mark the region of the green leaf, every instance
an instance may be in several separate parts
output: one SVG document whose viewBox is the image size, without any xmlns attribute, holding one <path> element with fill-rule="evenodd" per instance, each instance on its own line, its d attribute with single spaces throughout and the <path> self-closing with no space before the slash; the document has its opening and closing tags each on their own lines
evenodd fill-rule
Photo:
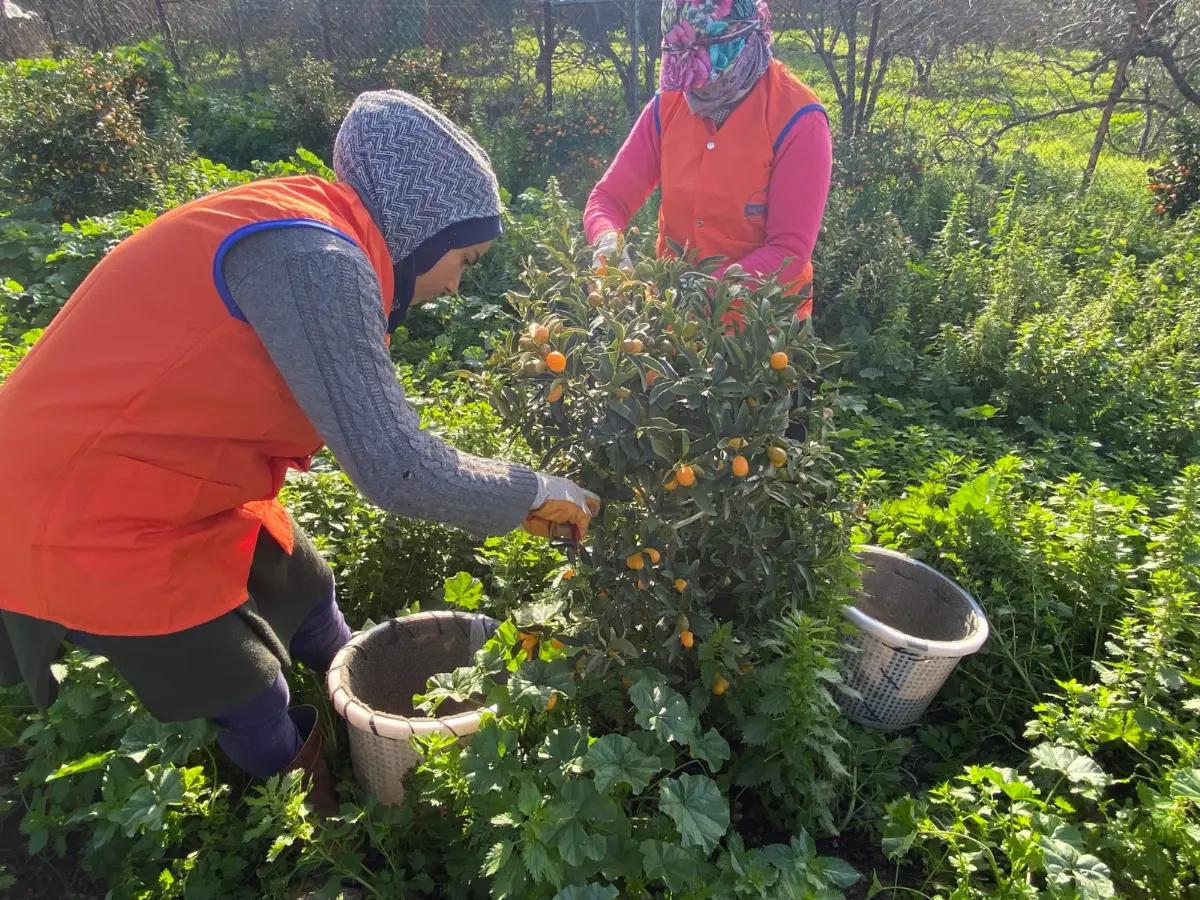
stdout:
<svg viewBox="0 0 1200 900">
<path fill-rule="evenodd" d="M 634 684 L 630 691 L 630 697 L 638 711 L 634 719 L 638 725 L 659 734 L 663 739 L 681 744 L 691 744 L 696 738 L 700 721 L 688 705 L 684 697 L 661 681 L 645 677 Z"/>
<path fill-rule="evenodd" d="M 702 861 L 694 851 L 687 850 L 677 844 L 656 840 L 644 840 L 640 845 L 645 875 L 649 879 L 661 879 L 670 891 L 677 893 L 683 893 L 695 878 Z"/>
<path fill-rule="evenodd" d="M 730 748 L 726 740 L 714 729 L 711 729 L 689 744 L 689 749 L 692 756 L 707 763 L 714 772 L 718 771 L 730 757 Z"/>
<path fill-rule="evenodd" d="M 170 765 L 156 770 L 147 770 L 148 784 L 139 788 L 131 795 L 117 815 L 117 819 L 124 828 L 126 836 L 131 837 L 139 831 L 161 831 L 164 825 L 164 817 L 169 806 L 185 799 L 180 770 Z"/>
<path fill-rule="evenodd" d="M 523 663 L 509 679 L 508 688 L 513 701 L 528 709 L 539 711 L 545 709 L 553 693 L 557 692 L 568 698 L 575 696 L 575 683 L 572 671 L 565 659 L 557 659 L 550 662 L 535 660 Z"/>
<path fill-rule="evenodd" d="M 557 893 L 552 900 L 615 900 L 619 895 L 618 888 L 610 885 L 599 885 L 593 883 L 583 886 L 572 886 L 565 888 Z"/>
<path fill-rule="evenodd" d="M 824 879 L 837 887 L 845 889 L 850 887 L 862 879 L 862 875 L 848 863 L 838 857 L 821 857 L 813 861 L 813 867 L 819 870 Z"/>
<path fill-rule="evenodd" d="M 1195 802 L 1200 802 L 1200 769 L 1190 768 L 1172 773 L 1170 781 L 1170 792 L 1172 796 L 1186 798 Z"/>
<path fill-rule="evenodd" d="M 656 774 L 662 771 L 659 760 L 640 751 L 629 737 L 610 733 L 593 742 L 584 758 L 585 768 L 593 772 L 597 790 L 604 793 L 612 786 L 618 784 L 628 784 L 635 795 L 645 789 Z"/>
<path fill-rule="evenodd" d="M 478 609 L 483 598 L 484 591 L 482 582 L 465 572 L 460 572 L 444 582 L 444 595 L 445 601 L 448 606 L 466 610 L 474 610 Z"/>
<path fill-rule="evenodd" d="M 662 783 L 660 791 L 660 809 L 674 821 L 682 839 L 683 847 L 700 847 L 706 854 L 712 852 L 729 828 L 730 820 L 729 807 L 716 782 L 706 776 L 685 774 L 677 778 L 671 778 Z"/>
<path fill-rule="evenodd" d="M 1071 748 L 1060 745 L 1048 744 L 1040 744 L 1030 752 L 1033 767 L 1058 772 L 1066 776 L 1073 783 L 1083 783 L 1102 788 L 1110 784 L 1110 778 L 1093 759 Z"/>
<path fill-rule="evenodd" d="M 50 782 L 62 778 L 94 770 L 103 767 L 115 751 L 109 750 L 101 752 L 92 753 L 72 762 L 64 764 L 46 777 L 45 781 Z"/>
<path fill-rule="evenodd" d="M 482 872 L 485 876 L 492 877 L 508 861 L 513 849 L 513 843 L 509 841 L 501 841 L 491 846 L 485 857 Z"/>
<path fill-rule="evenodd" d="M 557 888 L 561 886 L 563 875 L 558 866 L 552 861 L 546 848 L 541 844 L 535 841 L 527 841 L 522 845 L 521 855 L 527 871 L 534 880 L 540 883 L 549 883 Z"/>
<path fill-rule="evenodd" d="M 1042 849 L 1048 882 L 1053 887 L 1069 888 L 1073 884 L 1078 892 L 1079 900 L 1108 900 L 1116 895 L 1109 868 L 1100 859 L 1084 852 L 1083 839 L 1077 829 L 1069 825 L 1058 825 L 1052 835 L 1038 835 L 1038 845 Z"/>
</svg>

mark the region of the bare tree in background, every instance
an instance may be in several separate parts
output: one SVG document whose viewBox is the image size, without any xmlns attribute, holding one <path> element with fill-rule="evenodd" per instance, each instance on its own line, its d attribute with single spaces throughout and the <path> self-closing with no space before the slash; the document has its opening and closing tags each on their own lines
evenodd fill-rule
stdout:
<svg viewBox="0 0 1200 900">
<path fill-rule="evenodd" d="M 841 135 L 848 138 L 866 131 L 876 110 L 879 95 L 894 61 L 903 57 L 911 60 L 920 82 L 928 89 L 935 64 L 945 53 L 974 39 L 984 18 L 979 4 L 971 0 L 794 0 L 789 4 L 777 6 L 776 28 L 794 30 L 821 61 L 832 84 L 840 114 Z"/>
</svg>

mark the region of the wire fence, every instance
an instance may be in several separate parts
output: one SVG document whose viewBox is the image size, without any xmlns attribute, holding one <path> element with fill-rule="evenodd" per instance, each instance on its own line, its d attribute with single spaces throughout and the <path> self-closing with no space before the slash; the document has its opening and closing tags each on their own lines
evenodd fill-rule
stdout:
<svg viewBox="0 0 1200 900">
<path fill-rule="evenodd" d="M 554 89 L 569 91 L 583 79 L 619 89 L 630 106 L 653 91 L 659 42 L 659 0 L 18 0 L 0 0 L 0 58 L 37 57 L 49 54 L 55 44 L 71 44 L 99 50 L 151 40 L 161 42 L 180 75 L 189 82 L 242 81 L 246 88 L 265 86 L 285 76 L 291 64 L 307 56 L 329 61 L 345 77 L 409 51 L 424 49 L 440 52 L 445 69 L 460 75 L 495 79 L 499 87 L 539 83 L 553 104 Z"/>
</svg>

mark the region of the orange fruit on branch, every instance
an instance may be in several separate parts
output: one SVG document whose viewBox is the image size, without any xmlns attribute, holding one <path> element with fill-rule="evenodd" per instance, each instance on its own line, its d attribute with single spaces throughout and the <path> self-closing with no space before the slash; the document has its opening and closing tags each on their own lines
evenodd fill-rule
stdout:
<svg viewBox="0 0 1200 900">
<path fill-rule="evenodd" d="M 776 351 L 770 358 L 770 364 L 771 368 L 778 371 L 783 369 L 788 366 L 790 361 L 788 355 L 782 351 Z"/>
<path fill-rule="evenodd" d="M 688 465 L 681 465 L 676 472 L 676 479 L 679 485 L 685 487 L 689 487 L 695 483 L 695 474 L 693 468 Z"/>
<path fill-rule="evenodd" d="M 547 402 L 551 403 L 555 403 L 561 400 L 564 392 L 561 384 L 556 383 L 551 388 L 547 396 Z"/>
<path fill-rule="evenodd" d="M 718 674 L 714 679 L 711 690 L 714 695 L 722 695 L 727 690 L 729 683 L 724 677 Z"/>
<path fill-rule="evenodd" d="M 693 647 L 694 643 L 694 634 L 690 631 L 686 630 L 681 632 L 680 631 L 679 639 L 682 646 L 689 649 Z"/>
<path fill-rule="evenodd" d="M 552 693 L 548 702 L 546 706 L 546 710 L 549 711 L 553 710 L 555 708 L 557 701 L 557 693 Z"/>
<path fill-rule="evenodd" d="M 767 455 L 770 462 L 774 467 L 778 468 L 784 466 L 787 462 L 788 457 L 787 452 L 782 448 L 774 446 L 767 449 Z"/>
<path fill-rule="evenodd" d="M 559 373 L 565 369 L 566 365 L 566 358 L 560 351 L 552 351 L 546 356 L 545 361 L 546 365 L 552 372 Z"/>
<path fill-rule="evenodd" d="M 645 558 L 641 552 L 639 551 L 627 557 L 626 562 L 627 567 L 634 571 L 638 571 L 644 568 L 645 564 Z"/>
<path fill-rule="evenodd" d="M 739 478 L 744 477 L 749 473 L 749 464 L 747 460 L 744 456 L 738 455 L 733 460 L 731 466 L 731 470 L 734 475 Z"/>
<path fill-rule="evenodd" d="M 539 323 L 534 323 L 530 328 L 530 336 L 535 343 L 539 345 L 547 343 L 550 336 L 550 332 L 548 327 Z"/>
<path fill-rule="evenodd" d="M 633 339 L 627 339 L 622 342 L 621 348 L 625 353 L 638 354 L 642 352 L 643 346 L 641 339 Z"/>
<path fill-rule="evenodd" d="M 661 556 L 660 552 L 654 548 L 646 548 L 642 551 L 649 559 L 652 565 L 660 562 Z"/>
<path fill-rule="evenodd" d="M 656 380 L 661 377 L 661 373 L 654 369 L 648 369 L 646 373 L 646 381 L 647 387 L 652 387 Z"/>
<path fill-rule="evenodd" d="M 680 578 L 676 579 L 673 585 L 677 592 L 682 593 L 686 590 L 688 583 L 685 579 Z"/>
</svg>

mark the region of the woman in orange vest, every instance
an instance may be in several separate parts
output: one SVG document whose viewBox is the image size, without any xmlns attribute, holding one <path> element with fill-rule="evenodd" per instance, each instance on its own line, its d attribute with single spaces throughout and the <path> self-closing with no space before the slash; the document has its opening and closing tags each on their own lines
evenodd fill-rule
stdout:
<svg viewBox="0 0 1200 900">
<path fill-rule="evenodd" d="M 585 532 L 599 501 L 565 479 L 459 452 L 421 429 L 389 360 L 388 336 L 408 307 L 457 289 L 460 277 L 500 233 L 499 189 L 486 155 L 472 139 L 425 103 L 396 91 L 360 96 L 339 131 L 334 152 L 336 184 L 311 176 L 257 182 L 208 196 L 167 213 L 119 245 L 93 270 L 0 391 L 0 675 L 7 684 L 23 680 L 43 708 L 56 693 L 50 666 L 65 639 L 110 658 L 151 713 L 168 722 L 210 717 L 223 727 L 218 741 L 234 762 L 257 776 L 303 768 L 320 811 L 336 809 L 325 770 L 314 708 L 291 709 L 283 670 L 294 658 L 322 673 L 351 634 L 336 604 L 332 571 L 276 499 L 288 469 L 305 470 L 324 444 L 367 498 L 389 511 L 456 526 L 486 536 L 523 526 L 536 536 Z"/>
<path fill-rule="evenodd" d="M 811 258 L 829 190 L 832 160 L 828 121 L 818 98 L 772 56 L 767 4 L 753 0 L 662 0 L 663 57 L 659 92 L 644 110 L 615 159 L 588 199 L 584 217 L 585 231 L 598 260 L 629 265 L 618 238 L 657 185 L 662 187 L 657 252 L 660 257 L 669 254 L 669 241 L 700 257 L 723 257 L 726 261 L 717 275 L 736 262 L 746 273 L 766 278 L 776 275 L 797 299 L 799 316 L 811 314 Z"/>
</svg>

